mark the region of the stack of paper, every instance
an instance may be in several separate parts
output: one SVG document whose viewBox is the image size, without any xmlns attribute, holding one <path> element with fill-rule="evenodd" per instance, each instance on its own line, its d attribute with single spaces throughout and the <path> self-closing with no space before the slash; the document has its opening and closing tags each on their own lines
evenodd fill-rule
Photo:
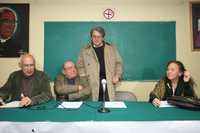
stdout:
<svg viewBox="0 0 200 133">
<path fill-rule="evenodd" d="M 0 108 L 14 108 L 23 107 L 20 105 L 20 101 L 12 101 L 12 102 L 4 104 L 5 105 L 0 106 Z"/>
<path fill-rule="evenodd" d="M 105 102 L 105 107 L 108 108 L 127 108 L 126 104 L 123 102 Z"/>
<path fill-rule="evenodd" d="M 83 103 L 82 101 L 78 102 L 63 102 L 57 107 L 60 108 L 65 108 L 76 109 L 80 108 Z"/>
<path fill-rule="evenodd" d="M 176 107 L 172 105 L 171 105 L 166 101 L 161 101 L 160 104 L 159 108 L 160 106 L 160 108 L 167 107 Z"/>
</svg>

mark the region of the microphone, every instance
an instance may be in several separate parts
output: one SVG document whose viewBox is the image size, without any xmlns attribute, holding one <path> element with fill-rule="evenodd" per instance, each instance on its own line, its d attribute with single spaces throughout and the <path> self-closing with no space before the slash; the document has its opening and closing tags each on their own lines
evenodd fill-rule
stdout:
<svg viewBox="0 0 200 133">
<path fill-rule="evenodd" d="M 106 86 L 107 82 L 106 79 L 102 79 L 101 82 L 103 89 L 103 102 L 102 100 L 103 103 L 100 109 L 98 109 L 98 112 L 103 113 L 107 113 L 111 111 L 107 108 L 105 108 L 105 98 Z"/>
<path fill-rule="evenodd" d="M 103 94 L 105 94 L 106 90 L 106 86 L 107 82 L 104 78 L 103 80 L 102 78 L 101 83 L 103 87 Z"/>
</svg>

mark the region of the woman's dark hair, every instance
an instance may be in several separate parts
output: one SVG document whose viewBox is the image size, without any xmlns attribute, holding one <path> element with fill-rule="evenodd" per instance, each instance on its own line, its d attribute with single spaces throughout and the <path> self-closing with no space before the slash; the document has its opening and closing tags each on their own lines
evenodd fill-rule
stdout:
<svg viewBox="0 0 200 133">
<path fill-rule="evenodd" d="M 184 65 L 181 61 L 173 60 L 171 61 L 170 61 L 167 63 L 166 70 L 170 64 L 174 63 L 178 65 L 179 69 L 179 71 L 183 74 L 179 77 L 182 79 L 184 78 L 184 73 L 186 70 Z M 192 78 L 190 78 L 189 83 L 193 88 L 194 84 L 195 86 L 196 84 Z M 166 75 L 165 78 L 166 79 L 168 79 Z"/>
<path fill-rule="evenodd" d="M 167 63 L 167 69 L 169 65 L 173 63 L 177 64 L 179 68 L 179 70 L 182 74 L 183 77 L 185 75 L 183 75 L 186 70 L 185 67 L 182 62 L 174 60 L 170 61 Z"/>
<path fill-rule="evenodd" d="M 90 30 L 90 36 L 92 37 L 93 32 L 95 31 L 99 32 L 102 36 L 103 38 L 105 35 L 105 31 L 102 27 L 98 26 L 99 27 L 95 27 Z"/>
</svg>

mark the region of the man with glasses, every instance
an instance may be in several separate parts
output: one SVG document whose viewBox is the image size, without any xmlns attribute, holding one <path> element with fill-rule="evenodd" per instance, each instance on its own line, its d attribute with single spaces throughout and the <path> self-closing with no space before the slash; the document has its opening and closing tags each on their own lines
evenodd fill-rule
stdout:
<svg viewBox="0 0 200 133">
<path fill-rule="evenodd" d="M 76 101 L 89 100 L 90 96 L 90 89 L 88 84 L 88 80 L 87 77 L 80 77 L 77 71 L 77 69 L 75 65 L 72 61 L 66 61 L 63 65 L 63 69 L 61 74 L 58 74 L 54 83 L 54 88 L 56 95 L 57 100 L 70 101 Z"/>
<path fill-rule="evenodd" d="M 107 83 L 105 95 L 105 100 L 107 101 L 111 101 L 115 100 L 115 90 L 116 84 L 120 81 L 122 74 L 122 60 L 116 48 L 108 43 L 104 41 L 105 33 L 104 29 L 101 27 L 96 27 L 91 29 L 90 33 L 91 41 L 86 47 L 82 49 L 80 54 L 79 59 L 77 64 L 80 76 L 88 76 L 91 90 L 92 90 L 92 100 L 95 101 L 102 101 L 103 99 L 103 87 L 101 83 L 102 79 L 106 79 Z"/>
<path fill-rule="evenodd" d="M 51 92 L 50 89 L 50 85 L 49 80 L 47 76 L 44 72 L 40 71 L 35 68 L 35 61 L 34 57 L 30 54 L 24 54 L 23 56 L 22 54 L 19 64 L 21 70 L 13 72 L 9 77 L 7 81 L 4 85 L 4 86 L 0 88 L 0 104 L 4 104 L 5 102 L 16 101 L 20 101 L 20 105 L 23 106 L 29 106 L 39 104 L 45 102 L 46 102 L 52 98 Z"/>
</svg>

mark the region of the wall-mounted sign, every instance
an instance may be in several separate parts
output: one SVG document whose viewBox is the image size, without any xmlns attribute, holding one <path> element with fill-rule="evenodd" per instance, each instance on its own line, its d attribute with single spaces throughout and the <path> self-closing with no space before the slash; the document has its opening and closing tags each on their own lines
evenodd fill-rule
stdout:
<svg viewBox="0 0 200 133">
<path fill-rule="evenodd" d="M 111 9 L 109 8 L 107 9 L 103 12 L 104 18 L 109 20 L 113 18 L 114 16 L 114 11 Z"/>
</svg>

